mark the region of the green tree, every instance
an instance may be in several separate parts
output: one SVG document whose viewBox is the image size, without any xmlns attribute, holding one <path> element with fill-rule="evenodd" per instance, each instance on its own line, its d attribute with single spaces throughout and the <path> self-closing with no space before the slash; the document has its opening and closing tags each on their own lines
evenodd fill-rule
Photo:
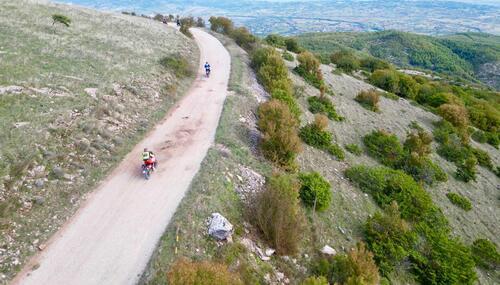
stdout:
<svg viewBox="0 0 500 285">
<path fill-rule="evenodd" d="M 313 208 L 318 211 L 322 211 L 329 207 L 331 200 L 332 193 L 331 192 L 331 186 L 329 182 L 325 179 L 317 172 L 313 172 L 309 173 L 303 173 L 299 174 L 299 179 L 301 183 L 300 193 L 300 197 L 304 204 L 308 206 Z"/>
<path fill-rule="evenodd" d="M 377 70 L 372 74 L 370 78 L 370 82 L 376 86 L 389 92 L 391 92 L 397 94 L 399 93 L 399 77 L 397 73 L 393 70 L 390 70 L 387 69 L 383 70 Z"/>
<path fill-rule="evenodd" d="M 234 24 L 233 23 L 229 18 L 223 17 L 217 17 L 211 16 L 213 17 L 210 17 L 209 21 L 211 25 L 211 30 L 220 33 L 228 35 L 232 32 L 234 28 Z"/>
<path fill-rule="evenodd" d="M 287 50 L 292 52 L 297 53 L 301 52 L 301 49 L 296 39 L 292 38 L 286 38 L 285 41 L 286 48 Z"/>
</svg>

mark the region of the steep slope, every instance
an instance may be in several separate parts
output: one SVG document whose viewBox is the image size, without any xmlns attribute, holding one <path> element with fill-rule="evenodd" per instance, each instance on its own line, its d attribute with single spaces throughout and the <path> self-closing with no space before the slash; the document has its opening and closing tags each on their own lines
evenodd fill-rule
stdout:
<svg viewBox="0 0 500 285">
<path fill-rule="evenodd" d="M 175 76 L 187 72 L 198 60 L 198 51 L 194 42 L 166 25 L 147 19 L 116 14 L 103 13 L 71 6 L 51 4 L 35 1 L 2 1 L 0 8 L 0 284 L 9 280 L 31 254 L 45 248 L 45 240 L 54 233 L 77 208 L 85 196 L 153 125 L 161 118 L 191 83 L 193 77 Z M 161 64 L 159 60 L 173 56 L 185 65 L 185 70 Z M 53 22 L 52 14 L 63 14 L 71 20 L 69 27 Z"/>
<path fill-rule="evenodd" d="M 226 103 L 216 139 L 217 145 L 210 150 L 197 177 L 163 237 L 157 253 L 143 282 L 147 284 L 167 284 L 167 273 L 170 267 L 180 257 L 224 263 L 239 273 L 245 284 L 300 283 L 304 278 L 313 274 L 311 267 L 325 245 L 333 247 L 337 253 L 344 253 L 364 238 L 363 226 L 367 218 L 380 209 L 371 196 L 363 192 L 346 178 L 343 170 L 361 164 L 373 166 L 380 164 L 364 152 L 359 156 L 346 152 L 346 160 L 339 161 L 325 152 L 304 144 L 304 151 L 298 157 L 299 171 L 317 171 L 332 184 L 332 199 L 330 207 L 322 212 L 307 211 L 307 227 L 302 236 L 299 253 L 294 256 L 265 255 L 268 245 L 262 238 L 260 231 L 247 222 L 253 218 L 245 212 L 246 198 L 249 193 L 261 190 L 266 176 L 272 175 L 272 168 L 259 152 L 258 143 L 260 134 L 256 128 L 256 116 L 258 104 L 268 98 L 256 84 L 254 75 L 250 67 L 247 54 L 235 45 L 230 39 L 226 43 L 233 58 L 233 66 L 230 84 L 232 90 Z M 334 135 L 334 139 L 339 145 L 356 144 L 362 148 L 363 136 L 374 130 L 383 129 L 396 134 L 401 142 L 411 129 L 409 125 L 415 122 L 429 132 L 434 128 L 433 124 L 439 117 L 403 99 L 396 100 L 380 97 L 380 113 L 367 110 L 354 100 L 359 91 L 373 89 L 371 85 L 349 75 L 332 73 L 332 67 L 323 65 L 322 72 L 326 82 L 336 95 L 331 98 L 335 105 L 337 112 L 346 119 L 341 122 L 329 122 L 328 128 Z M 448 182 L 424 188 L 432 197 L 435 204 L 441 208 L 450 222 L 454 236 L 458 236 L 468 245 L 478 238 L 487 238 L 498 244 L 499 233 L 496 221 L 499 215 L 496 186 L 500 183 L 499 178 L 485 168 L 479 168 L 478 181 L 465 184 L 452 177 L 456 167 L 438 156 L 433 148 L 432 159 L 444 169 L 448 176 Z M 207 217 L 216 211 L 225 216 L 235 227 L 232 243 L 217 242 L 207 236 Z M 303 114 L 301 118 L 302 126 L 314 120 L 314 115 L 308 111 L 307 99 L 320 93 L 292 71 L 297 62 L 289 62 L 290 75 L 296 88 L 296 96 Z M 406 264 L 402 264 L 389 277 L 394 284 L 417 284 L 416 278 L 405 269 Z M 458 192 L 472 201 L 473 209 L 467 212 L 450 203 L 446 196 L 447 192 Z M 489 153 L 495 165 L 500 164 L 500 153 L 492 147 L 473 143 L 475 147 L 481 148 Z M 498 276 L 492 276 L 482 271 L 477 271 L 481 284 L 498 284 Z"/>
<path fill-rule="evenodd" d="M 470 80 L 479 79 L 498 89 L 500 83 L 496 75 L 491 72 L 491 65 L 497 65 L 500 60 L 500 37 L 492 35 L 475 33 L 465 33 L 441 37 L 434 37 L 401 32 L 393 31 L 384 31 L 372 33 L 326 33 L 306 34 L 298 37 L 299 41 L 304 47 L 320 54 L 327 55 L 342 49 L 352 49 L 387 60 L 401 67 L 413 67 L 426 69 L 459 77 L 463 77 Z"/>
</svg>

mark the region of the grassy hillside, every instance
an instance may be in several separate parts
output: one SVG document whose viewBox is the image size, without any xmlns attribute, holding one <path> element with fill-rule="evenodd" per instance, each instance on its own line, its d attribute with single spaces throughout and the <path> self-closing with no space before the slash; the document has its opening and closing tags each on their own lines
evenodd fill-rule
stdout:
<svg viewBox="0 0 500 285">
<path fill-rule="evenodd" d="M 191 66 L 198 62 L 198 52 L 194 42 L 163 24 L 147 19 L 116 14 L 107 14 L 66 5 L 44 4 L 32 1 L 0 1 L 0 283 L 6 282 L 38 248 L 43 248 L 43 243 L 71 214 L 78 206 L 86 192 L 91 189 L 155 122 L 159 120 L 189 84 L 192 78 L 176 78 L 174 67 L 160 64 L 161 58 L 172 57 L 186 60 Z M 62 14 L 71 20 L 69 27 L 53 22 L 52 14 Z"/>
<path fill-rule="evenodd" d="M 442 37 L 434 37 L 394 31 L 384 31 L 372 33 L 319 33 L 305 34 L 298 37 L 300 44 L 306 48 L 320 54 L 329 56 L 332 52 L 344 49 L 352 49 L 384 59 L 402 67 L 414 67 L 431 70 L 471 80 L 480 79 L 498 89 L 500 85 L 498 78 L 493 69 L 500 61 L 500 37 L 486 34 L 470 33 L 465 33 Z"/>
<path fill-rule="evenodd" d="M 322 211 L 314 211 L 303 201 L 301 208 L 305 215 L 305 225 L 298 240 L 298 251 L 291 254 L 265 253 L 273 244 L 255 223 L 258 218 L 253 210 L 251 196 L 266 190 L 272 173 L 281 171 L 265 159 L 263 148 L 264 137 L 259 123 L 263 117 L 257 106 L 277 95 L 266 96 L 257 82 L 246 53 L 227 38 L 223 41 L 232 55 L 231 92 L 227 99 L 216 137 L 216 145 L 211 149 L 190 189 L 174 216 L 144 277 L 143 284 L 167 284 L 174 273 L 183 268 L 177 261 L 181 258 L 189 258 L 196 264 L 204 260 L 213 266 L 222 264 L 241 279 L 244 284 L 329 284 L 324 282 L 302 283 L 307 276 L 323 274 L 333 264 L 326 262 L 321 250 L 326 244 L 334 249 L 339 258 L 361 241 L 367 242 L 366 222 L 380 216 L 376 213 L 387 207 L 380 203 L 380 197 L 388 198 L 385 193 L 401 193 L 408 198 L 407 202 L 399 200 L 402 214 L 405 207 L 419 207 L 421 202 L 432 204 L 437 219 L 426 225 L 435 227 L 431 232 L 438 231 L 448 238 L 438 240 L 438 246 L 428 247 L 430 236 L 420 235 L 414 249 L 428 257 L 430 252 L 439 253 L 430 260 L 422 263 L 431 265 L 418 274 L 410 269 L 418 263 L 407 256 L 396 240 L 387 240 L 380 242 L 379 254 L 396 259 L 393 270 L 385 272 L 382 284 L 454 284 L 448 279 L 431 283 L 433 273 L 451 272 L 461 274 L 467 271 L 477 273 L 480 284 L 497 284 L 500 277 L 496 272 L 479 269 L 459 267 L 456 253 L 480 238 L 487 238 L 497 245 L 500 241 L 496 218 L 499 214 L 496 188 L 500 179 L 485 167 L 478 167 L 477 179 L 468 183 L 461 182 L 455 175 L 456 166 L 436 153 L 437 144 L 429 144 L 428 157 L 443 171 L 445 178 L 431 185 L 423 182 L 420 186 L 411 178 L 399 176 L 385 188 L 378 182 L 393 175 L 379 174 L 362 179 L 375 190 L 370 191 L 356 184 L 347 174 L 360 165 L 380 166 L 381 160 L 371 153 L 365 137 L 378 129 L 393 134 L 396 145 L 400 145 L 410 133 L 419 128 L 430 134 L 441 117 L 406 99 L 400 99 L 396 96 L 380 97 L 377 101 L 377 110 L 367 108 L 358 101 L 358 93 L 376 88 L 368 83 L 325 65 L 320 66 L 323 80 L 335 95 L 324 95 L 335 104 L 335 109 L 344 119 L 340 121 L 327 120 L 325 127 L 330 139 L 345 149 L 345 159 L 336 158 L 325 151 L 303 143 L 303 151 L 297 155 L 295 172 L 291 171 L 291 176 L 315 170 L 330 183 L 331 203 Z M 298 61 L 293 60 L 287 62 L 288 75 L 294 87 L 294 97 L 301 112 L 299 125 L 306 126 L 316 120 L 310 98 L 320 96 L 321 91 L 308 83 L 294 71 Z M 207 218 L 214 212 L 222 213 L 235 227 L 231 242 L 218 242 L 207 235 Z M 487 153 L 495 166 L 500 163 L 500 154 L 496 148 L 471 141 L 471 145 Z M 423 211 L 416 210 L 416 221 L 409 226 L 412 231 L 422 229 Z M 470 206 L 467 210 L 456 205 L 449 197 L 452 192 Z M 331 273 L 325 275 L 332 284 L 351 284 Z M 381 239 L 394 230 L 381 223 L 380 228 Z M 462 280 L 455 280 L 455 284 L 473 284 L 475 277 L 466 277 Z M 420 196 L 408 197 L 414 189 L 419 189 Z M 408 224 L 404 221 L 401 228 L 408 230 Z M 453 258 L 457 266 L 448 266 Z M 414 188 L 404 184 L 413 181 Z M 186 269 L 184 277 L 192 276 Z M 388 145 L 389 155 L 394 148 Z M 274 200 L 275 204 L 281 205 L 282 201 Z M 206 273 L 214 278 L 221 276 Z M 379 284 L 377 281 L 362 284 Z M 293 220 L 288 215 L 286 221 Z"/>
</svg>

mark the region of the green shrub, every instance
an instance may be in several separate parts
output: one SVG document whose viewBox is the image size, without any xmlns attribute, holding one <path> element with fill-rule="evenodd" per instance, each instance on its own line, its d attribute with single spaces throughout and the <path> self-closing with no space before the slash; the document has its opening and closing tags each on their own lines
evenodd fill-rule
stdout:
<svg viewBox="0 0 500 285">
<path fill-rule="evenodd" d="M 286 38 L 285 41 L 285 45 L 287 50 L 295 53 L 299 53 L 303 50 L 302 49 L 299 45 L 296 39 L 292 38 Z"/>
<path fill-rule="evenodd" d="M 318 114 L 315 119 L 315 122 L 307 125 L 301 128 L 299 134 L 300 138 L 307 144 L 312 146 L 326 151 L 330 154 L 337 157 L 339 160 L 343 160 L 345 157 L 343 150 L 336 144 L 332 143 L 333 135 L 325 129 L 328 123 L 328 119 L 324 115 Z"/>
<path fill-rule="evenodd" d="M 493 146 L 498 149 L 500 144 L 500 132 L 486 132 L 487 140 L 488 144 L 489 144 Z"/>
<path fill-rule="evenodd" d="M 267 43 L 272 46 L 280 48 L 286 48 L 286 46 L 285 42 L 286 38 L 280 35 L 276 34 L 270 34 L 266 36 L 265 41 Z"/>
<path fill-rule="evenodd" d="M 271 98 L 274 99 L 278 100 L 286 104 L 289 108 L 291 112 L 295 117 L 295 118 L 300 119 L 301 111 L 299 105 L 293 96 L 285 90 L 281 89 L 275 89 L 271 94 Z"/>
<path fill-rule="evenodd" d="M 435 182 L 443 182 L 447 181 L 447 175 L 444 170 L 432 161 L 427 157 L 421 158 L 412 154 L 406 154 L 404 159 L 400 168 L 408 174 L 412 176 L 415 180 L 424 182 L 429 185 L 433 185 Z"/>
<path fill-rule="evenodd" d="M 233 23 L 229 18 L 223 17 L 217 17 L 211 16 L 213 17 L 210 17 L 209 21 L 211 25 L 211 30 L 215 32 L 224 34 L 228 35 L 232 32 L 234 28 L 234 24 Z"/>
<path fill-rule="evenodd" d="M 283 58 L 288 61 L 294 61 L 294 57 L 290 52 L 284 51 L 282 55 Z"/>
<path fill-rule="evenodd" d="M 396 94 L 400 96 L 401 97 L 411 99 L 415 99 L 416 96 L 418 91 L 419 85 L 411 76 L 401 73 L 399 73 L 398 86 Z"/>
<path fill-rule="evenodd" d="M 428 156 L 431 152 L 431 146 L 432 138 L 430 134 L 421 129 L 416 132 L 409 133 L 403 148 L 405 152 L 404 156 L 400 162 L 399 168 L 412 176 L 415 180 L 424 182 L 430 185 L 437 181 L 447 181 L 447 174 L 436 164 L 430 160 Z"/>
<path fill-rule="evenodd" d="M 335 64 L 337 67 L 345 72 L 350 73 L 354 71 L 359 70 L 360 66 L 360 62 L 359 60 L 352 52 L 348 51 L 340 51 L 331 55 L 331 62 Z"/>
<path fill-rule="evenodd" d="M 325 114 L 329 119 L 337 121 L 342 121 L 345 119 L 344 118 L 337 114 L 337 113 L 333 104 L 328 98 L 324 97 L 321 97 L 313 96 L 308 98 L 309 107 L 309 111 L 313 113 L 314 114 Z"/>
<path fill-rule="evenodd" d="M 449 199 L 451 203 L 465 210 L 465 211 L 469 211 L 472 209 L 472 205 L 469 199 L 459 194 L 450 192 L 446 194 L 447 198 Z"/>
<path fill-rule="evenodd" d="M 399 77 L 397 72 L 396 71 L 387 69 L 388 70 L 377 70 L 371 75 L 370 79 L 370 83 L 371 83 L 376 86 L 389 92 L 391 92 L 397 94 L 399 93 Z"/>
<path fill-rule="evenodd" d="M 253 49 L 255 44 L 256 44 L 257 39 L 254 35 L 249 32 L 247 28 L 243 27 L 239 27 L 237 28 L 232 30 L 230 34 L 230 37 L 234 40 L 237 45 L 248 51 Z"/>
<path fill-rule="evenodd" d="M 372 217 L 368 219 L 365 225 L 364 230 L 365 239 L 369 248 L 374 254 L 375 260 L 382 275 L 386 276 L 390 273 L 394 271 L 394 268 L 408 258 L 416 243 L 417 239 L 416 233 L 412 231 L 407 222 L 400 217 L 399 207 L 396 202 L 392 202 L 386 209 L 384 213 L 378 212 Z"/>
<path fill-rule="evenodd" d="M 377 267 L 373 259 L 373 254 L 369 251 L 368 251 L 363 243 L 358 243 L 356 247 L 351 250 L 347 255 L 343 254 L 339 254 L 333 257 L 327 258 L 322 258 L 316 262 L 313 268 L 313 274 L 326 277 L 331 284 L 336 284 L 349 285 L 353 284 L 368 285 L 375 285 L 379 283 L 380 278 Z"/>
<path fill-rule="evenodd" d="M 431 228 L 441 231 L 447 230 L 448 226 L 446 219 L 440 210 L 434 205 L 430 196 L 412 177 L 399 170 L 395 170 L 385 167 L 375 167 L 371 168 L 364 166 L 357 166 L 346 169 L 346 176 L 360 187 L 361 190 L 372 195 L 376 203 L 383 208 L 389 206 L 394 200 L 398 203 L 401 213 L 401 217 L 412 222 L 428 223 Z"/>
<path fill-rule="evenodd" d="M 261 231 L 264 237 L 277 252 L 279 255 L 293 255 L 298 251 L 298 247 L 303 230 L 304 220 L 304 216 L 300 206 L 299 195 L 299 189 L 300 185 L 296 179 L 289 175 L 276 175 L 271 177 L 267 180 L 265 190 L 257 194 L 256 200 L 253 204 L 255 208 L 252 214 L 252 220 Z"/>
<path fill-rule="evenodd" d="M 475 130 L 477 131 L 473 132 L 471 138 L 477 142 L 482 143 L 486 143 L 488 142 L 488 138 L 485 132 L 480 130 Z"/>
<path fill-rule="evenodd" d="M 188 77 L 193 75 L 193 70 L 188 61 L 183 57 L 179 55 L 170 55 L 172 56 L 167 56 L 163 58 L 160 60 L 160 64 L 167 69 L 171 70 L 178 78 L 183 78 Z"/>
<path fill-rule="evenodd" d="M 287 105 L 277 100 L 273 99 L 268 102 L 264 103 L 259 106 L 259 118 L 258 125 L 263 135 L 261 145 L 264 156 L 283 169 L 293 169 L 295 166 L 295 157 L 302 149 L 300 140 L 297 133 L 298 123 L 296 119 L 291 113 Z"/>
<path fill-rule="evenodd" d="M 52 17 L 53 22 L 52 25 L 59 23 L 67 27 L 69 27 L 71 23 L 72 22 L 70 18 L 64 15 L 58 14 L 53 14 Z"/>
<path fill-rule="evenodd" d="M 303 173 L 299 174 L 299 179 L 301 183 L 300 193 L 300 197 L 303 202 L 306 206 L 311 207 L 318 211 L 322 211 L 329 207 L 332 198 L 331 187 L 330 183 L 326 180 L 317 172 L 313 172 L 309 173 Z"/>
<path fill-rule="evenodd" d="M 168 284 L 175 285 L 195 284 L 218 285 L 234 285 L 243 284 L 243 283 L 238 275 L 229 271 L 227 266 L 220 264 L 207 261 L 199 262 L 192 262 L 185 258 L 181 258 L 174 263 L 167 274 Z"/>
<path fill-rule="evenodd" d="M 312 123 L 301 128 L 299 134 L 301 139 L 307 144 L 314 147 L 321 149 L 326 149 L 332 142 L 333 137 L 331 133 L 327 131 L 320 129 L 316 124 Z"/>
<path fill-rule="evenodd" d="M 412 255 L 411 260 L 414 265 L 413 270 L 421 284 L 474 284 L 477 278 L 476 273 L 474 269 L 475 265 L 469 248 L 462 244 L 458 239 L 450 238 L 446 235 L 441 233 L 429 234 L 423 247 L 426 249 Z"/>
<path fill-rule="evenodd" d="M 345 159 L 345 154 L 343 150 L 338 144 L 332 143 L 327 147 L 326 151 L 330 154 L 336 157 L 337 157 L 337 159 L 342 161 L 343 160 Z"/>
<path fill-rule="evenodd" d="M 489 169 L 493 169 L 493 166 L 491 158 L 488 153 L 488 152 L 476 148 L 470 147 L 470 150 L 475 157 L 476 157 L 477 161 L 478 164 Z"/>
<path fill-rule="evenodd" d="M 467 129 L 468 121 L 468 114 L 466 109 L 462 106 L 454 104 L 444 104 L 439 107 L 438 111 L 440 115 L 454 126 L 460 129 Z"/>
<path fill-rule="evenodd" d="M 345 144 L 345 149 L 351 153 L 357 156 L 360 156 L 362 153 L 362 149 L 358 146 L 360 145 L 354 144 L 347 144 L 346 146 Z"/>
<path fill-rule="evenodd" d="M 377 112 L 379 111 L 379 107 L 378 105 L 380 100 L 380 96 L 378 92 L 375 90 L 370 90 L 366 91 L 362 91 L 356 96 L 355 100 L 367 109 L 372 111 Z"/>
<path fill-rule="evenodd" d="M 360 63 L 361 67 L 371 72 L 382 69 L 389 69 L 391 66 L 388 62 L 378 59 L 374 57 L 369 57 L 361 60 Z"/>
<path fill-rule="evenodd" d="M 473 242 L 471 248 L 472 254 L 477 266 L 489 270 L 499 270 L 500 264 L 500 254 L 498 253 L 496 245 L 492 242 L 486 239 L 478 239 Z"/>
<path fill-rule="evenodd" d="M 468 182 L 472 180 L 475 181 L 476 179 L 477 171 L 476 167 L 477 163 L 477 159 L 474 157 L 470 157 L 465 160 L 466 161 L 460 162 L 457 166 L 456 175 L 457 179 L 461 180 L 465 182 Z"/>
<path fill-rule="evenodd" d="M 301 284 L 302 285 L 329 285 L 329 284 L 326 278 L 322 276 L 318 277 L 310 277 L 304 280 Z"/>
<path fill-rule="evenodd" d="M 369 154 L 380 161 L 383 164 L 392 167 L 396 167 L 401 160 L 403 156 L 403 149 L 397 137 L 394 135 L 381 130 L 377 130 L 365 136 L 363 140 L 364 143 L 367 148 Z"/>
</svg>

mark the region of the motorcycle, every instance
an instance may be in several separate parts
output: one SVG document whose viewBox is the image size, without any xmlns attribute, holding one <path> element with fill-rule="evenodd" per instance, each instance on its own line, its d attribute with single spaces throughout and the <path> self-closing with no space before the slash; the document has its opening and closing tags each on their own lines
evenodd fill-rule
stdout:
<svg viewBox="0 0 500 285">
<path fill-rule="evenodd" d="M 148 180 L 150 178 L 151 174 L 153 171 L 153 165 L 151 164 L 142 164 L 142 173 L 145 179 Z"/>
<path fill-rule="evenodd" d="M 211 71 L 210 69 L 206 69 L 206 77 L 209 78 Z"/>
</svg>

